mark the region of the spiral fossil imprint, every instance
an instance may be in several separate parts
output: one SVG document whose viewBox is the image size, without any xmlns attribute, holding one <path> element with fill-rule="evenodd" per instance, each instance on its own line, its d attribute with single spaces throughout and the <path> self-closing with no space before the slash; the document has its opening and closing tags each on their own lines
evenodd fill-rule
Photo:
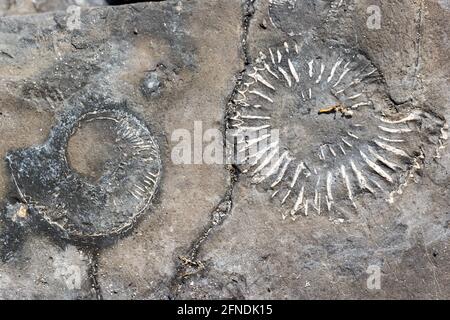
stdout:
<svg viewBox="0 0 450 320">
<path fill-rule="evenodd" d="M 383 198 L 391 202 L 406 184 L 413 171 L 420 167 L 424 152 L 423 144 L 434 145 L 436 150 L 443 148 L 447 135 L 448 126 L 440 115 L 420 109 L 409 108 L 397 113 L 386 95 L 382 76 L 365 56 L 342 47 L 318 44 L 301 46 L 294 42 L 286 42 L 262 52 L 254 65 L 245 75 L 235 102 L 235 111 L 229 122 L 229 127 L 237 131 L 238 138 L 237 145 L 243 161 L 240 168 L 250 175 L 254 183 L 263 185 L 282 206 L 287 208 L 283 217 L 297 218 L 302 215 L 318 214 L 345 215 L 358 209 L 358 201 L 364 197 Z M 272 138 L 272 129 L 279 129 L 279 140 Z M 261 142 L 267 142 L 260 148 Z"/>
<path fill-rule="evenodd" d="M 97 102 L 90 107 L 72 110 L 65 115 L 57 126 L 53 128 L 49 139 L 44 145 L 11 152 L 7 156 L 16 186 L 21 196 L 28 204 L 31 209 L 37 213 L 64 238 L 87 241 L 120 234 L 132 227 L 137 217 L 148 208 L 155 193 L 161 176 L 161 160 L 158 146 L 146 125 L 122 106 L 105 104 L 98 106 Z M 115 138 L 115 144 L 118 156 L 108 162 L 105 171 L 99 179 L 93 182 L 70 167 L 66 156 L 68 142 L 81 122 L 107 121 Z"/>
</svg>

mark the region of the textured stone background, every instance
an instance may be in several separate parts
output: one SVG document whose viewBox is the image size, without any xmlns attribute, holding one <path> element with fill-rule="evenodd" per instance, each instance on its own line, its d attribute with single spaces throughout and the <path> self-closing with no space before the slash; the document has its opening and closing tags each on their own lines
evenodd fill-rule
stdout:
<svg viewBox="0 0 450 320">
<path fill-rule="evenodd" d="M 258 189 L 234 167 L 215 165 L 174 165 L 170 159 L 172 131 L 181 127 L 193 131 L 194 121 L 202 121 L 204 128 L 225 129 L 226 116 L 237 79 L 262 49 L 289 36 L 270 22 L 267 0 L 195 1 L 167 1 L 116 6 L 88 7 L 99 3 L 87 0 L 81 12 L 81 30 L 68 30 L 64 10 L 70 1 L 52 2 L 56 6 L 38 7 L 19 1 L 0 1 L 0 63 L 0 154 L 3 159 L 8 150 L 44 143 L 59 114 L 69 107 L 71 99 L 84 92 L 101 92 L 133 103 L 133 110 L 148 123 L 161 147 L 164 172 L 158 195 L 147 215 L 128 236 L 105 248 L 79 247 L 59 241 L 41 230 L 29 227 L 9 260 L 0 264 L 0 298 L 120 299 L 217 298 L 267 299 L 374 298 L 412 298 L 429 299 L 450 298 L 449 248 L 450 204 L 450 152 L 446 147 L 439 158 L 426 158 L 422 169 L 393 205 L 369 205 L 350 221 L 335 226 L 325 217 L 309 217 L 295 221 L 281 220 L 281 210 L 268 193 Z M 320 35 L 347 41 L 369 56 L 385 77 L 389 96 L 399 109 L 408 105 L 428 107 L 447 118 L 450 110 L 449 1 L 362 1 L 342 0 L 342 12 L 324 21 L 316 17 Z M 94 146 L 102 128 L 91 126 L 87 132 L 74 136 L 68 152 L 73 166 L 85 173 L 96 167 L 90 158 L 101 162 L 103 150 Z M 2 207 L 18 200 L 5 161 L 0 164 L 0 198 Z M 367 29 L 367 6 L 379 4 L 382 14 L 381 30 Z M 381 266 L 381 290 L 367 290 L 368 265 Z M 302 16 L 282 16 L 284 23 L 301 26 Z M 71 271 L 75 268 L 82 279 L 75 288 L 71 284 Z M 324 11 L 335 1 L 323 1 Z M 0 230 L 6 231 L 5 224 L 0 222 Z"/>
</svg>

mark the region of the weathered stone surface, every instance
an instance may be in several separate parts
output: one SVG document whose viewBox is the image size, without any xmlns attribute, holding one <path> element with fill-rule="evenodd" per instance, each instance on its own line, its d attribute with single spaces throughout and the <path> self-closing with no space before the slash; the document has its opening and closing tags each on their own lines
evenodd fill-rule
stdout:
<svg viewBox="0 0 450 320">
<path fill-rule="evenodd" d="M 311 207 L 315 197 L 311 198 L 309 215 L 297 217 L 296 221 L 282 219 L 290 209 L 282 205 L 278 195 L 272 197 L 276 175 L 270 178 L 268 185 L 256 184 L 247 172 L 241 173 L 233 194 L 233 208 L 228 218 L 212 232 L 197 256 L 203 266 L 179 288 L 179 296 L 185 298 L 311 299 L 330 298 L 415 298 L 432 299 L 449 297 L 448 259 L 449 255 L 448 149 L 426 141 L 421 144 L 426 158 L 420 160 L 421 168 L 408 179 L 408 184 L 396 195 L 392 204 L 377 199 L 379 191 L 373 196 L 363 196 L 355 212 L 342 219 L 327 211 L 323 202 L 321 215 Z M 445 58 L 448 45 L 442 20 L 450 14 L 438 6 L 437 2 L 380 3 L 382 18 L 381 30 L 370 30 L 366 24 L 368 15 L 365 11 L 372 2 L 332 1 L 324 4 L 324 11 L 316 27 L 310 24 L 302 39 L 287 29 L 292 21 L 317 21 L 317 15 L 308 20 L 308 13 L 299 5 L 289 14 L 281 10 L 268 10 L 269 2 L 257 2 L 249 33 L 249 59 L 256 64 L 260 52 L 271 48 L 277 61 L 277 47 L 284 56 L 288 55 L 283 47 L 283 41 L 288 41 L 291 56 L 295 56 L 292 39 L 298 42 L 300 49 L 299 57 L 308 56 L 308 50 L 302 56 L 303 40 L 311 46 L 327 41 L 337 48 L 342 45 L 358 50 L 373 62 L 386 82 L 387 101 L 399 112 L 417 108 L 447 117 L 449 108 L 448 79 L 448 63 Z M 267 122 L 280 127 L 280 142 L 287 141 L 283 133 L 295 136 L 297 130 L 305 135 L 296 136 L 300 153 L 307 149 L 315 134 L 328 130 L 333 137 L 332 124 L 322 128 L 320 122 L 313 127 L 287 116 L 278 118 L 277 112 L 275 118 Z M 371 290 L 367 284 L 373 266 L 381 271 L 381 289 Z M 262 83 L 258 90 L 274 100 L 277 108 L 287 108 L 291 100 L 288 96 L 278 101 Z M 264 105 L 252 113 L 264 116 L 271 104 Z M 285 68 L 294 86 L 295 78 L 287 63 Z M 277 1 L 287 8 L 296 1 Z M 264 79 L 277 83 L 277 79 L 268 75 Z M 281 71 L 278 76 L 283 82 L 285 77 Z M 407 34 L 400 37 L 398 29 Z"/>
<path fill-rule="evenodd" d="M 11 39 L 4 47 L 8 54 L 2 56 L 2 91 L 10 96 L 11 111 L 3 115 L 18 118 L 14 123 L 2 124 L 2 134 L 23 137 L 24 143 L 2 142 L 2 152 L 43 143 L 47 138 L 51 126 L 64 120 L 64 115 L 74 107 L 81 96 L 92 94 L 119 102 L 126 101 L 128 109 L 146 122 L 160 147 L 163 174 L 156 197 L 151 208 L 139 222 L 132 233 L 101 251 L 98 256 L 98 282 L 103 298 L 167 298 L 180 256 L 184 255 L 210 219 L 210 213 L 220 201 L 228 185 L 228 171 L 220 164 L 175 165 L 171 159 L 171 149 L 179 141 L 171 141 L 172 133 L 178 129 L 188 129 L 193 134 L 194 121 L 201 121 L 204 130 L 212 128 L 223 130 L 224 108 L 235 84 L 235 76 L 243 67 L 243 59 L 240 54 L 241 28 L 241 5 L 239 1 L 228 2 L 176 1 L 81 10 L 81 29 L 68 30 L 67 14 L 63 12 L 38 16 L 3 18 L 1 32 L 3 37 Z M 69 140 L 68 157 L 71 167 L 88 176 L 94 176 L 104 169 L 102 151 L 90 137 L 83 136 L 83 128 Z M 5 167 L 2 173 L 4 197 L 8 186 L 14 190 Z M 97 121 L 91 123 L 91 133 L 106 129 Z M 158 87 L 150 92 L 148 79 L 157 79 Z M 214 14 L 215 9 L 221 11 L 220 17 Z M 19 116 L 27 111 L 26 117 Z M 22 31 L 15 35 L 18 28 Z"/>
<path fill-rule="evenodd" d="M 0 298 L 127 299 L 210 298 L 267 299 L 405 298 L 438 299 L 449 298 L 450 153 L 446 139 L 450 107 L 448 45 L 450 9 L 446 1 L 310 1 L 290 0 L 168 1 L 81 9 L 79 22 L 66 10 L 68 2 L 42 2 L 42 8 L 0 7 L 0 37 L 0 156 L 44 144 L 64 128 L 72 135 L 60 152 L 74 172 L 95 185 L 129 151 L 115 140 L 114 127 L 107 121 L 77 122 L 77 110 L 95 110 L 106 105 L 119 105 L 149 128 L 161 156 L 161 181 L 148 209 L 124 232 L 100 242 L 88 232 L 88 241 L 77 242 L 71 233 L 62 234 L 41 218 L 43 209 L 35 206 L 34 178 L 13 180 L 6 160 L 0 166 L 1 241 Z M 187 129 L 193 142 L 197 130 L 232 128 L 246 112 L 260 123 L 280 130 L 280 144 L 293 158 L 283 171 L 281 162 L 270 174 L 255 171 L 256 165 L 175 164 L 170 156 L 177 141 L 171 141 L 176 129 Z M 362 79 L 362 96 L 368 105 L 352 108 L 348 102 L 358 91 L 340 97 L 333 86 L 339 77 L 359 80 L 364 64 L 377 70 Z M 359 138 L 353 138 L 338 157 L 339 145 L 326 150 L 327 162 L 317 157 L 317 145 L 336 143 L 354 124 L 363 124 Z M 301 185 L 290 186 L 301 159 L 309 160 L 298 179 L 307 183 L 300 202 Z M 104 216 L 88 219 L 97 230 L 110 230 Z M 371 274 L 380 270 L 380 288 L 371 288 Z M 346 62 L 356 57 L 359 64 L 344 74 Z M 369 19 L 379 7 L 381 20 L 379 27 Z M 13 160 L 13 171 L 22 172 L 24 161 Z M 385 126 L 408 134 L 379 130 L 381 117 Z M 16 15 L 55 10 L 59 12 L 20 16 Z M 309 77 L 309 60 L 314 60 L 313 76 Z M 374 148 L 386 161 L 372 158 Z M 68 123 L 80 125 L 77 131 L 66 128 Z M 243 98 L 238 92 L 259 91 Z M 264 63 L 271 66 L 271 72 L 252 68 L 265 68 Z M 329 198 L 328 176 L 334 199 Z M 49 173 L 39 173 L 44 181 Z M 30 203 L 26 212 L 24 200 Z"/>
<path fill-rule="evenodd" d="M 99 263 L 99 280 L 104 298 L 168 298 L 171 294 L 169 288 L 171 280 L 176 274 L 176 267 L 179 262 L 179 256 L 183 256 L 210 219 L 210 213 L 219 202 L 228 185 L 228 176 L 222 165 L 174 165 L 170 159 L 170 149 L 176 143 L 171 143 L 167 146 L 164 164 L 164 178 L 161 184 L 160 197 L 154 214 L 142 223 L 136 232 L 116 245 L 102 252 Z M 242 68 L 242 60 L 239 55 L 240 49 L 240 2 L 200 2 L 185 2 L 180 9 L 179 31 L 190 38 L 189 48 L 178 47 L 180 43 L 173 43 L 176 54 L 189 54 L 184 62 L 171 66 L 170 58 L 160 58 L 157 64 L 163 64 L 172 70 L 159 71 L 161 86 L 157 98 L 147 97 L 148 104 L 165 116 L 160 118 L 168 139 L 173 131 L 179 128 L 185 128 L 194 134 L 193 121 L 202 121 L 203 129 L 216 128 L 221 130 L 223 123 L 224 106 L 233 88 L 236 73 Z M 210 13 L 214 10 L 221 10 L 220 17 Z M 139 81 L 135 89 L 139 90 Z M 154 70 L 155 65 L 147 71 Z"/>
<path fill-rule="evenodd" d="M 0 299 L 95 299 L 96 297 L 91 281 L 88 275 L 91 262 L 89 255 L 73 246 L 69 246 L 62 248 L 57 246 L 49 240 L 38 235 L 34 235 L 26 239 L 23 246 L 14 259 L 7 263 L 0 265 Z"/>
<path fill-rule="evenodd" d="M 108 3 L 104 0 L 0 0 L 0 16 L 11 15 L 22 15 L 46 12 L 53 11 L 63 10 L 67 10 L 71 6 L 87 7 L 94 6 L 103 6 Z"/>
</svg>

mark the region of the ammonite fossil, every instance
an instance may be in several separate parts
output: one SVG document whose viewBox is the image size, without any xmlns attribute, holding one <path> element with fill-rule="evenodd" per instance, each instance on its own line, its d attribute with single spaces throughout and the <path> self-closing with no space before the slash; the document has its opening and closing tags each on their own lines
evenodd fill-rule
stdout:
<svg viewBox="0 0 450 320">
<path fill-rule="evenodd" d="M 63 116 L 56 127 L 52 129 L 50 137 L 45 144 L 27 149 L 10 152 L 7 157 L 15 183 L 20 194 L 31 210 L 39 216 L 63 238 L 74 240 L 89 241 L 121 234 L 132 227 L 138 216 L 148 208 L 154 196 L 161 177 L 161 161 L 158 145 L 145 123 L 129 112 L 125 105 L 99 102 L 95 105 L 75 108 Z M 92 181 L 72 168 L 67 159 L 67 148 L 69 140 L 82 122 L 101 121 L 107 122 L 111 132 L 115 135 L 115 147 L 117 156 L 108 162 L 105 170 L 97 181 Z"/>
<path fill-rule="evenodd" d="M 358 200 L 364 197 L 382 198 L 392 201 L 396 193 L 400 193 L 410 174 L 420 166 L 424 144 L 435 144 L 437 148 L 441 147 L 448 128 L 443 118 L 425 110 L 404 106 L 399 113 L 386 95 L 383 78 L 371 62 L 362 54 L 343 47 L 322 44 L 300 45 L 294 42 L 286 42 L 261 52 L 256 62 L 245 75 L 235 103 L 235 113 L 230 118 L 229 126 L 238 137 L 237 146 L 241 161 L 241 169 L 250 175 L 254 183 L 261 184 L 286 208 L 284 217 L 315 214 L 336 214 L 344 216 L 358 208 Z M 279 137 L 275 138 L 273 129 L 277 129 Z"/>
</svg>

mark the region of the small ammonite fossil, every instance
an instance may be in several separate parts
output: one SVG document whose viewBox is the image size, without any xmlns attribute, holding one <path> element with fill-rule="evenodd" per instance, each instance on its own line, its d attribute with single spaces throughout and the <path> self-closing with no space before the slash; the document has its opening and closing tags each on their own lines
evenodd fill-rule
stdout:
<svg viewBox="0 0 450 320">
<path fill-rule="evenodd" d="M 286 42 L 262 52 L 256 62 L 245 75 L 235 101 L 235 112 L 229 119 L 229 127 L 238 136 L 237 147 L 241 169 L 250 175 L 254 183 L 261 184 L 272 192 L 272 196 L 286 207 L 284 218 L 289 216 L 294 219 L 300 215 L 333 213 L 344 217 L 358 207 L 358 200 L 367 195 L 392 201 L 396 193 L 400 193 L 412 171 L 420 166 L 424 144 L 436 144 L 437 148 L 441 148 L 448 128 L 443 117 L 421 109 L 408 108 L 397 113 L 386 94 L 383 78 L 371 62 L 362 54 L 342 47 L 316 43 L 312 46 Z"/>
<path fill-rule="evenodd" d="M 157 189 L 161 175 L 161 161 L 158 145 L 145 123 L 129 112 L 123 104 L 102 103 L 101 105 L 87 106 L 75 108 L 63 116 L 59 122 L 52 130 L 48 141 L 43 145 L 27 149 L 10 152 L 7 157 L 14 181 L 21 196 L 31 210 L 56 231 L 58 235 L 65 239 L 91 242 L 96 240 L 119 235 L 131 228 L 138 217 L 149 207 Z M 92 181 L 72 168 L 67 159 L 67 149 L 69 140 L 82 122 L 100 121 L 107 122 L 115 139 L 116 156 L 107 163 L 106 169 L 96 181 Z"/>
</svg>

